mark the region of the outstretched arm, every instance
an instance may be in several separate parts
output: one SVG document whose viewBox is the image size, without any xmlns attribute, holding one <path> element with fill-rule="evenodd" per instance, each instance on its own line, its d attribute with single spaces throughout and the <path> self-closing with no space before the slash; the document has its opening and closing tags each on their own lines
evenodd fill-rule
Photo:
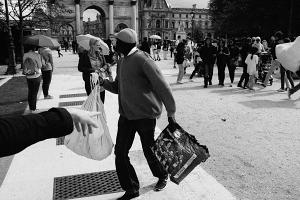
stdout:
<svg viewBox="0 0 300 200">
<path fill-rule="evenodd" d="M 4 119 L 0 117 L 0 157 L 8 156 L 19 152 L 23 150 L 29 146 L 37 142 L 47 139 L 51 138 L 55 138 L 67 135 L 73 132 L 74 123 L 76 128 L 80 130 L 80 125 L 84 131 L 86 126 L 88 126 L 91 133 L 91 127 L 95 127 L 97 126 L 94 121 L 91 117 L 98 113 L 90 113 L 85 111 L 72 109 L 68 110 L 61 108 L 52 108 L 48 111 L 42 112 L 37 114 L 33 114 L 21 116 L 9 117 Z"/>
</svg>

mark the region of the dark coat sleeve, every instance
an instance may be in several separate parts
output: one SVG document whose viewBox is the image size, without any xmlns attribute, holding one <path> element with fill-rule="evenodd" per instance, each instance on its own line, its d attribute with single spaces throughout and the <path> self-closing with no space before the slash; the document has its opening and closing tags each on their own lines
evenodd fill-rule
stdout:
<svg viewBox="0 0 300 200">
<path fill-rule="evenodd" d="M 19 152 L 31 145 L 37 142 L 47 139 L 51 138 L 55 138 L 63 136 L 70 134 L 73 130 L 73 121 L 68 111 L 62 108 L 53 108 L 48 111 L 37 114 L 32 114 L 28 115 L 4 118 L 0 118 L 0 157 L 8 156 Z"/>
<path fill-rule="evenodd" d="M 91 66 L 91 64 L 90 59 L 88 55 L 88 51 L 84 51 L 84 52 L 79 54 L 79 60 L 78 67 L 78 71 L 85 73 L 90 73 L 95 71 Z"/>
</svg>

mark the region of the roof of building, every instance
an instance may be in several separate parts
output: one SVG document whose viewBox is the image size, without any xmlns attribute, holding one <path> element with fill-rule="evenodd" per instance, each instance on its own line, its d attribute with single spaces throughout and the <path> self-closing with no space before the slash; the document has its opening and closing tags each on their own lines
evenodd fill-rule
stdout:
<svg viewBox="0 0 300 200">
<path fill-rule="evenodd" d="M 208 6 L 208 0 L 183 0 L 185 1 L 179 0 L 166 0 L 166 3 L 170 6 L 172 7 L 170 8 L 192 8 L 193 6 L 193 4 L 197 4 L 197 8 L 207 8 Z"/>
</svg>

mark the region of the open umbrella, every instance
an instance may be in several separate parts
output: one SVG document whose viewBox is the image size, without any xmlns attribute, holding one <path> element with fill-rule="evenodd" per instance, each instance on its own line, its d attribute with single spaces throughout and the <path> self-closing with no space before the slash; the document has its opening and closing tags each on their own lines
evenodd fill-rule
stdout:
<svg viewBox="0 0 300 200">
<path fill-rule="evenodd" d="M 152 39 L 156 39 L 161 40 L 161 37 L 158 35 L 151 35 L 150 38 Z"/>
<path fill-rule="evenodd" d="M 44 47 L 51 47 L 49 48 L 55 47 L 59 47 L 60 45 L 57 40 L 47 36 L 43 35 L 37 35 L 33 36 L 30 36 L 25 39 L 24 44 L 39 46 Z"/>
<path fill-rule="evenodd" d="M 95 39 L 99 41 L 100 41 L 100 47 L 101 45 L 103 55 L 109 55 L 109 48 L 107 44 L 101 39 L 98 37 L 93 36 L 89 34 L 85 34 L 87 35 L 80 35 L 76 36 L 76 41 L 77 39 L 78 46 L 84 48 L 85 50 L 89 50 L 90 48 L 89 43 L 90 39 Z"/>
</svg>

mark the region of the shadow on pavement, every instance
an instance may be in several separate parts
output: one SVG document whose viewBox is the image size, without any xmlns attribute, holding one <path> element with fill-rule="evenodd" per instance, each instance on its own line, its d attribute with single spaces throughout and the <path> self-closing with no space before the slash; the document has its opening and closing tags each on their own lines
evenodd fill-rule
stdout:
<svg viewBox="0 0 300 200">
<path fill-rule="evenodd" d="M 141 188 L 140 191 L 140 195 L 146 194 L 147 193 L 151 191 L 153 191 L 153 189 L 155 185 L 155 183 L 148 185 Z"/>
<path fill-rule="evenodd" d="M 298 101 L 296 100 L 282 100 L 278 101 L 266 100 L 253 100 L 249 101 L 239 102 L 241 104 L 245 106 L 249 107 L 253 109 L 270 108 L 283 108 L 296 109 L 300 109 L 300 104 L 294 104 Z"/>
</svg>

